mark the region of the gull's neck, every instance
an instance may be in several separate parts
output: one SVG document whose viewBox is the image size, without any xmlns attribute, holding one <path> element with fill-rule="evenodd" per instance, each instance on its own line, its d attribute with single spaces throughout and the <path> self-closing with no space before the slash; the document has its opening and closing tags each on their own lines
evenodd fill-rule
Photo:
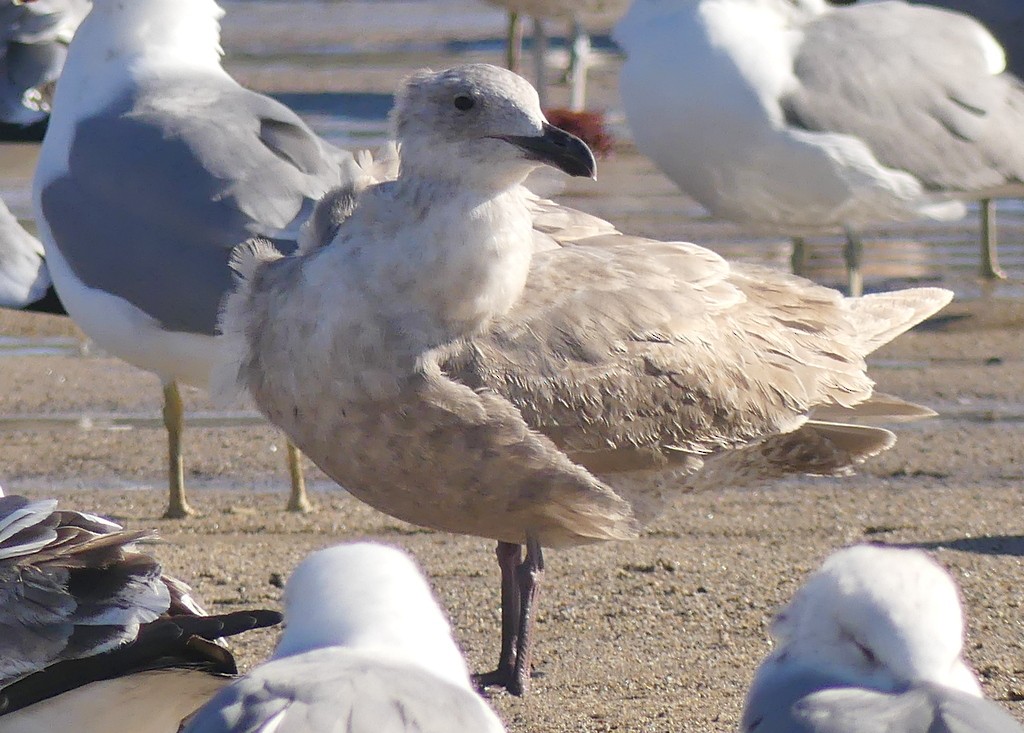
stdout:
<svg viewBox="0 0 1024 733">
<path fill-rule="evenodd" d="M 126 3 L 109 0 L 96 0 L 93 10 L 79 28 L 69 52 L 68 67 L 95 66 L 116 67 L 133 69 L 157 67 L 220 69 L 220 20 L 224 11 L 212 0 L 136 0 Z"/>
<path fill-rule="evenodd" d="M 509 311 L 523 293 L 533 251 L 532 220 L 526 201 L 527 191 L 516 181 L 501 183 L 450 181 L 405 174 L 392 183 L 367 190 L 352 220 L 350 231 L 374 232 L 375 244 L 368 246 L 355 234 L 350 241 L 341 240 L 324 255 L 339 258 L 339 265 L 358 275 L 363 286 L 387 312 L 387 317 L 403 323 L 421 349 L 472 336 Z"/>
<path fill-rule="evenodd" d="M 213 0 L 131 0 L 127 2 L 96 0 L 93 9 L 80 26 L 71 44 L 61 78 L 57 85 L 51 117 L 41 159 L 47 169 L 66 169 L 66 153 L 74 138 L 75 127 L 79 121 L 93 116 L 125 96 L 136 94 L 148 79 L 172 79 L 176 77 L 219 76 L 230 78 L 220 65 L 219 20 L 223 12 Z"/>
</svg>

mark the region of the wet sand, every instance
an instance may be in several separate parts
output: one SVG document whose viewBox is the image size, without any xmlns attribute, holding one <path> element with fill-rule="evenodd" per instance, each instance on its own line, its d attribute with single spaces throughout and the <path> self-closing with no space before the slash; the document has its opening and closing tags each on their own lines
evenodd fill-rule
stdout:
<svg viewBox="0 0 1024 733">
<path fill-rule="evenodd" d="M 1021 618 L 1024 536 L 1020 489 L 1024 481 L 1024 418 L 1019 411 L 1024 390 L 1024 304 L 1014 300 L 983 299 L 954 304 L 941 317 L 877 353 L 873 372 L 881 389 L 949 410 L 948 416 L 899 428 L 899 443 L 852 480 L 796 480 L 760 491 L 722 491 L 685 495 L 637 541 L 547 553 L 548 568 L 539 616 L 533 692 L 524 701 L 498 693 L 491 698 L 512 731 L 733 731 L 754 666 L 767 650 L 766 621 L 824 556 L 837 547 L 864 540 L 931 549 L 962 585 L 970 622 L 967 653 L 988 692 L 1024 721 L 1024 637 Z M 92 509 L 134 527 L 157 526 L 167 543 L 154 548 L 169 570 L 191 583 L 212 610 L 279 604 L 279 582 L 307 552 L 333 543 L 369 537 L 408 548 L 427 570 L 474 670 L 487 670 L 497 655 L 499 607 L 492 542 L 422 530 L 385 516 L 361 504 L 310 470 L 318 512 L 304 517 L 283 513 L 286 481 L 279 435 L 267 426 L 191 428 L 186 435 L 187 471 L 192 500 L 203 516 L 182 522 L 159 519 L 164 506 L 164 438 L 160 429 L 48 428 L 7 431 L 0 436 L 0 465 L 6 489 L 38 496 L 57 496 L 75 507 Z M 108 357 L 74 354 L 3 357 L 0 416 L 91 415 L 128 414 L 158 423 L 160 393 L 156 379 Z M 0 333 L 29 337 L 76 336 L 67 319 L 3 312 Z M 243 665 L 249 666 L 270 652 L 275 635 L 261 631 L 237 646 Z M 188 409 L 207 415 L 212 408 L 200 391 L 187 391 Z"/>
</svg>

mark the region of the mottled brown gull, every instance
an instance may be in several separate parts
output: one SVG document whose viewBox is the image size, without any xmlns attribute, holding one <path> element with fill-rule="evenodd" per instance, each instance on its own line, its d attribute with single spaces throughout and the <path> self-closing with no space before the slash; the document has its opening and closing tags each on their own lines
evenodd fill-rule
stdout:
<svg viewBox="0 0 1024 733">
<path fill-rule="evenodd" d="M 285 628 L 273 657 L 213 697 L 183 728 L 181 733 L 256 733 L 274 731 L 298 733 L 505 733 L 501 721 L 473 689 L 465 662 L 452 636 L 450 626 L 415 564 L 400 550 L 372 543 L 354 543 L 321 550 L 307 557 L 290 577 L 285 590 Z"/>
<path fill-rule="evenodd" d="M 759 667 L 746 702 L 741 729 L 745 733 L 1013 733 L 1024 731 L 1008 712 L 982 697 L 979 682 L 963 657 L 964 620 L 956 586 L 950 575 L 922 551 L 862 545 L 835 552 L 809 579 L 774 620 L 771 633 L 776 646 Z"/>
<path fill-rule="evenodd" d="M 116 524 L 90 514 L 58 508 L 55 500 L 32 500 L 0 493 L 0 729 L 7 733 L 37 733 L 57 730 L 96 733 L 129 728 L 140 733 L 173 733 L 183 719 L 230 681 L 229 675 L 237 671 L 231 654 L 212 640 L 277 623 L 281 615 L 271 611 L 247 611 L 209 616 L 198 606 L 183 583 L 162 573 L 160 564 L 140 546 L 154 537 L 152 531 L 126 531 Z"/>
<path fill-rule="evenodd" d="M 249 390 L 261 410 L 334 479 L 359 498 L 394 516 L 424 526 L 496 539 L 503 580 L 503 643 L 497 678 L 519 692 L 528 680 L 529 621 L 542 563 L 541 548 L 636 537 L 643 521 L 686 485 L 735 485 L 793 473 L 840 474 L 893 443 L 892 432 L 849 422 L 860 415 L 913 417 L 931 413 L 893 398 L 874 399 L 863 356 L 946 305 L 952 294 L 940 289 L 922 289 L 851 299 L 802 279 L 762 268 L 731 264 L 704 247 L 621 235 L 608 224 L 535 199 L 520 184 L 542 162 L 575 174 L 591 175 L 594 163 L 583 143 L 546 124 L 532 87 L 513 73 L 481 64 L 413 75 L 399 95 L 394 119 L 402 156 L 398 180 L 364 188 L 331 242 L 297 257 L 281 258 L 264 243 L 248 243 L 237 252 L 238 289 L 227 299 L 221 321 L 227 362 L 217 373 L 215 388 Z M 544 234 L 534 228 L 534 218 L 548 223 Z M 587 221 L 597 234 L 583 236 Z M 519 566 L 520 544 L 528 553 Z"/>
</svg>

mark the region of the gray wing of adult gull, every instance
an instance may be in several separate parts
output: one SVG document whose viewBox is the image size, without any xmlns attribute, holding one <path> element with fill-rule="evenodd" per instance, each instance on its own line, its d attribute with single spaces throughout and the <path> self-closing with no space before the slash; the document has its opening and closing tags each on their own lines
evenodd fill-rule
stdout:
<svg viewBox="0 0 1024 733">
<path fill-rule="evenodd" d="M 58 509 L 56 500 L 34 500 L 0 494 L 0 728 L 9 733 L 24 733 L 45 730 L 101 731 L 129 719 L 140 732 L 169 730 L 227 682 L 227 675 L 237 673 L 232 655 L 214 640 L 280 622 L 280 614 L 268 611 L 243 611 L 209 616 L 194 602 L 186 585 L 162 572 L 160 564 L 139 545 L 154 538 L 153 531 L 130 531 L 92 514 Z"/>
<path fill-rule="evenodd" d="M 401 663 L 389 664 L 340 647 L 333 647 L 268 662 L 221 692 L 182 728 L 182 733 L 255 733 L 272 730 L 276 733 L 391 733 L 494 733 L 502 730 L 481 699 L 470 690 L 458 687 L 423 669 Z"/>
<path fill-rule="evenodd" d="M 121 296 L 157 320 L 165 330 L 214 334 L 219 303 L 232 284 L 227 261 L 233 246 L 256 233 L 274 238 L 286 250 L 293 248 L 299 225 L 323 192 L 348 177 L 352 157 L 327 146 L 287 107 L 225 79 L 206 82 L 200 90 L 190 84 L 168 82 L 137 97 L 127 96 L 78 125 L 69 154 L 69 172 L 46 185 L 41 192 L 42 210 L 65 259 L 76 275 L 88 286 Z M 110 156 L 110 149 L 132 151 L 132 155 Z M 167 282 L 181 283 L 180 287 L 166 287 Z"/>
<path fill-rule="evenodd" d="M 981 191 L 1024 180 L 1024 140 L 1019 131 L 1024 128 L 1024 88 L 1019 80 L 994 68 L 994 60 L 1000 53 L 984 28 L 970 17 L 930 7 L 908 5 L 902 2 L 883 2 L 831 9 L 808 24 L 794 60 L 797 87 L 781 101 L 788 123 L 810 130 L 846 133 L 864 141 L 883 165 L 910 172 L 931 189 L 954 191 Z"/>
<path fill-rule="evenodd" d="M 996 38 L 1006 51 L 1008 70 L 1019 77 L 1024 76 L 1024 6 L 1016 0 L 927 0 L 927 4 L 968 14 L 980 20 Z"/>
<path fill-rule="evenodd" d="M 853 686 L 808 669 L 798 669 L 786 673 L 760 674 L 749 695 L 741 724 L 742 733 L 1020 733 L 1024 728 L 996 703 L 958 690 L 931 683 L 918 683 L 898 692 L 886 692 Z"/>
<path fill-rule="evenodd" d="M 10 308 L 24 308 L 44 297 L 52 284 L 43 258 L 43 247 L 39 241 L 24 229 L 0 199 L 0 306 Z"/>
<path fill-rule="evenodd" d="M 117 525 L 92 515 L 56 509 L 56 500 L 31 501 L 19 496 L 0 497 L 0 629 L 0 688 L 56 662 L 102 653 L 134 638 L 140 626 L 173 609 L 201 612 L 178 581 L 162 576 L 159 564 L 150 556 L 136 550 L 136 543 L 154 538 L 150 531 L 124 531 Z"/>
</svg>

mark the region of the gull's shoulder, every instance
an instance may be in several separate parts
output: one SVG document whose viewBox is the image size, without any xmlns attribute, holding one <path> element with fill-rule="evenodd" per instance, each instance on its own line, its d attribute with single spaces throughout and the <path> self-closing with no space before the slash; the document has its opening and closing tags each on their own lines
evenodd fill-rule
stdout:
<svg viewBox="0 0 1024 733">
<path fill-rule="evenodd" d="M 770 670 L 767 663 L 759 672 L 748 695 L 740 727 L 743 733 L 935 733 L 1020 733 L 1022 726 L 995 702 L 959 690 L 932 683 L 914 683 L 893 692 L 855 685 L 834 674 L 796 665 L 777 664 Z"/>
<path fill-rule="evenodd" d="M 385 654 L 376 654 L 338 647 L 329 647 L 266 662 L 223 690 L 183 728 L 183 733 L 254 733 L 278 728 L 299 731 L 318 731 L 326 721 L 347 721 L 346 731 L 353 733 L 377 733 L 382 730 L 427 733 L 500 733 L 505 730 L 500 721 L 476 693 L 433 675 L 426 667 L 391 659 Z"/>
</svg>

